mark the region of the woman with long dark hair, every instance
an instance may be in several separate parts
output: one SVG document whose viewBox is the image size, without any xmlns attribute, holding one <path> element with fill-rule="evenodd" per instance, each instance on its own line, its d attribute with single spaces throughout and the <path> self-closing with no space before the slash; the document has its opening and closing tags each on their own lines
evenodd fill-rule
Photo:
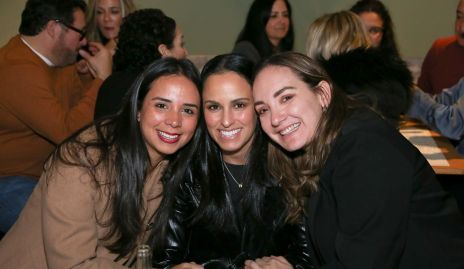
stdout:
<svg viewBox="0 0 464 269">
<path fill-rule="evenodd" d="M 161 199 L 162 188 L 160 178 L 166 168 L 181 171 L 195 150 L 187 144 L 193 138 L 192 146 L 198 143 L 199 135 L 195 132 L 200 113 L 199 75 L 195 67 L 190 61 L 167 58 L 158 61 L 148 67 L 132 86 L 130 98 L 116 116 L 95 123 L 81 130 L 62 143 L 49 159 L 38 184 L 16 223 L 0 242 L 0 264 L 5 268 L 126 268 L 134 263 L 137 246 L 145 242 L 156 210 Z"/>
<path fill-rule="evenodd" d="M 206 64 L 202 72 L 202 100 L 205 132 L 198 146 L 196 155 L 188 174 L 183 178 L 178 177 L 165 186 L 165 195 L 157 216 L 154 232 L 154 268 L 230 268 L 243 268 L 246 260 L 251 259 L 276 260 L 282 258 L 264 256 L 283 256 L 295 267 L 307 268 L 311 267 L 304 227 L 302 223 L 291 225 L 286 223 L 286 205 L 282 191 L 277 181 L 269 175 L 265 162 L 267 147 L 266 138 L 262 135 L 253 106 L 253 99 L 251 89 L 253 63 L 240 55 L 226 54 L 215 57 Z"/>
<path fill-rule="evenodd" d="M 249 9 L 245 24 L 236 41 L 232 52 L 243 55 L 249 59 L 256 63 L 261 59 L 269 56 L 276 52 L 289 51 L 293 49 L 294 35 L 292 17 L 292 12 L 290 4 L 287 0 L 255 0 Z"/>
</svg>

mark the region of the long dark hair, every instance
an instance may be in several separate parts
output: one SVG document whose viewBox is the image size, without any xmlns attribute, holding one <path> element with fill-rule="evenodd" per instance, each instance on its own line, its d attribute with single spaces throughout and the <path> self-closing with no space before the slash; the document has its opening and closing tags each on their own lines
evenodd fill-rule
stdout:
<svg viewBox="0 0 464 269">
<path fill-rule="evenodd" d="M 186 225 L 197 223 L 213 228 L 222 227 L 225 232 L 233 233 L 236 229 L 230 221 L 233 209 L 227 197 L 228 187 L 223 168 L 224 163 L 221 154 L 221 150 L 208 133 L 203 118 L 199 123 L 200 139 L 194 150 L 196 155 L 188 161 L 188 167 L 183 175 L 179 171 L 174 174 L 166 172 L 163 179 L 164 196 L 157 213 L 150 241 L 154 249 L 155 254 L 163 250 L 166 234 L 166 227 L 173 209 L 176 194 L 181 184 L 186 180 L 192 179 L 195 187 L 199 191 L 200 204 Z M 261 206 L 264 194 L 264 187 L 270 185 L 266 164 L 261 163 L 265 160 L 267 143 L 261 132 L 258 120 L 246 169 L 245 187 L 249 190 L 243 201 L 243 211 L 249 213 L 246 215 L 260 221 Z M 201 76 L 203 84 L 210 75 L 226 72 L 235 72 L 247 80 L 250 84 L 253 71 L 253 63 L 241 55 L 226 54 L 217 56 L 209 61 L 204 67 Z"/>
<path fill-rule="evenodd" d="M 360 0 L 352 6 L 350 10 L 358 15 L 365 12 L 373 12 L 379 15 L 383 23 L 383 36 L 379 48 L 380 48 L 395 55 L 396 56 L 400 57 L 399 51 L 397 45 L 393 28 L 393 23 L 389 12 L 386 7 L 381 1 L 377 0 Z"/>
<path fill-rule="evenodd" d="M 142 196 L 146 178 L 156 167 L 151 164 L 147 148 L 141 133 L 137 117 L 137 113 L 141 108 L 145 97 L 149 91 L 154 81 L 163 76 L 176 75 L 185 76 L 199 88 L 200 84 L 199 75 L 194 65 L 189 60 L 177 60 L 173 58 L 163 58 L 150 65 L 137 79 L 132 86 L 130 98 L 125 102 L 122 109 L 114 116 L 97 121 L 92 125 L 84 128 L 66 140 L 54 153 L 51 158 L 53 162 L 60 161 L 68 165 L 81 167 L 87 171 L 92 178 L 97 189 L 103 192 L 108 192 L 109 199 L 106 206 L 106 210 L 111 210 L 111 215 L 108 220 L 98 220 L 103 225 L 109 227 L 109 232 L 103 238 L 112 242 L 107 248 L 123 257 L 135 249 L 138 237 L 144 228 L 142 224 L 143 219 L 141 215 L 144 205 Z M 188 159 L 190 148 L 187 146 L 167 158 L 173 165 Z M 199 135 L 195 133 L 193 140 L 198 141 Z"/>
<path fill-rule="evenodd" d="M 233 209 L 227 197 L 228 189 L 229 189 L 223 168 L 225 164 L 219 147 L 209 134 L 205 131 L 198 150 L 199 154 L 198 175 L 193 175 L 201 189 L 201 198 L 199 206 L 193 218 L 193 222 L 200 222 L 204 225 L 215 227 L 222 227 L 227 231 L 234 231 L 233 223 L 230 221 L 233 215 Z M 242 201 L 242 209 L 247 218 L 254 218 L 257 222 L 262 219 L 261 212 L 262 202 L 265 191 L 265 187 L 271 185 L 270 178 L 267 170 L 267 166 L 263 164 L 262 160 L 266 159 L 267 142 L 261 130 L 258 119 L 255 128 L 251 147 L 244 173 L 245 174 L 244 183 L 247 189 L 244 197 Z M 211 75 L 229 72 L 233 72 L 241 76 L 251 85 L 253 73 L 253 63 L 244 57 L 239 55 L 231 54 L 225 54 L 217 56 L 209 61 L 204 67 L 201 74 L 202 86 L 202 91 L 206 81 Z"/>
<path fill-rule="evenodd" d="M 273 4 L 277 0 L 255 0 L 252 4 L 249 10 L 244 27 L 237 38 L 236 43 L 243 41 L 251 42 L 259 52 L 262 58 L 264 58 L 272 54 L 277 51 L 288 51 L 292 50 L 294 41 L 294 34 L 292 18 L 292 12 L 290 4 L 288 0 L 284 0 L 287 7 L 289 18 L 289 27 L 287 35 L 282 39 L 277 49 L 275 48 L 267 36 L 265 29 L 271 14 Z"/>
</svg>

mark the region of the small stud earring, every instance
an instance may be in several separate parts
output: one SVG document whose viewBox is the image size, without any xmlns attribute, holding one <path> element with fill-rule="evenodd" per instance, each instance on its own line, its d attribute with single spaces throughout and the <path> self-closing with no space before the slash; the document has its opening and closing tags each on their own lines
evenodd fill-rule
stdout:
<svg viewBox="0 0 464 269">
<path fill-rule="evenodd" d="M 327 107 L 325 106 L 322 107 L 322 111 L 324 114 L 327 110 Z"/>
</svg>

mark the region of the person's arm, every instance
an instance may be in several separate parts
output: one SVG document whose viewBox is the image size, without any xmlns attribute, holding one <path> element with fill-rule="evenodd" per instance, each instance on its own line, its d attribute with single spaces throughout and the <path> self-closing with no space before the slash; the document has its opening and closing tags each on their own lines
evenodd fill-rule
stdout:
<svg viewBox="0 0 464 269">
<path fill-rule="evenodd" d="M 450 88 L 445 90 L 440 94 L 433 97 L 425 93 L 419 89 L 414 90 L 413 101 L 407 114 L 412 117 L 419 119 L 425 123 L 438 131 L 445 136 L 454 139 L 460 139 L 464 134 L 464 79 L 461 79 L 457 84 Z"/>
<path fill-rule="evenodd" d="M 164 243 L 164 249 L 159 253 L 155 253 L 153 257 L 153 268 L 178 268 L 193 269 L 198 268 L 198 264 L 188 263 L 193 261 L 185 261 L 185 257 L 188 252 L 189 242 L 188 244 L 190 229 L 187 227 L 189 218 L 194 210 L 194 205 L 192 200 L 193 190 L 188 184 L 182 184 L 176 191 L 173 207 L 170 212 L 170 214 L 166 229 L 166 237 Z"/>
<path fill-rule="evenodd" d="M 365 268 L 397 268 L 406 242 L 412 189 L 411 179 L 415 176 L 413 165 L 403 154 L 402 150 L 393 145 L 383 134 L 359 133 L 352 133 L 339 142 L 334 153 L 337 158 L 329 179 L 324 184 L 321 180 L 321 188 L 334 198 L 337 229 L 334 239 L 334 260 L 327 260 L 325 265 L 320 269 L 339 268 L 354 269 Z"/>
<path fill-rule="evenodd" d="M 4 71 L 4 82 L 14 94 L 10 94 L 2 96 L 2 103 L 5 109 L 9 111 L 24 124 L 38 134 L 56 145 L 61 142 L 72 133 L 78 129 L 91 122 L 97 93 L 102 81 L 98 78 L 92 83 L 90 89 L 84 89 L 78 78 L 74 68 L 69 68 L 51 71 L 39 66 L 28 63 L 23 65 L 16 65 Z M 20 73 L 29 74 L 27 78 L 18 79 Z M 68 103 L 73 99 L 78 102 L 74 103 Z M 72 91 L 73 98 L 68 97 Z"/>
<path fill-rule="evenodd" d="M 85 170 L 77 167 L 71 167 L 58 162 L 53 167 L 42 176 L 41 180 L 48 180 L 44 183 L 42 206 L 42 217 L 43 237 L 48 268 L 53 269 L 72 268 L 81 269 L 109 269 L 126 268 L 110 259 L 111 255 L 105 256 L 99 255 L 102 253 L 109 253 L 109 250 L 103 250 L 104 247 L 99 244 L 99 239 L 102 235 L 98 234 L 98 226 L 96 212 L 97 203 L 106 201 L 99 201 L 102 197 L 95 189 L 94 183 Z"/>
</svg>

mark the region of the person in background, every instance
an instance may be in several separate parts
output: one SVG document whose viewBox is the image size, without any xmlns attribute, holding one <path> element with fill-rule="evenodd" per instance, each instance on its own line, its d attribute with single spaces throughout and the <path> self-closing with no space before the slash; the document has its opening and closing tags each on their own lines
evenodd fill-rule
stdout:
<svg viewBox="0 0 464 269">
<path fill-rule="evenodd" d="M 87 40 L 98 42 L 106 45 L 110 50 L 115 50 L 121 24 L 124 17 L 136 10 L 133 0 L 89 0 L 88 3 L 89 8 L 86 14 L 87 36 Z"/>
<path fill-rule="evenodd" d="M 457 84 L 447 89 L 445 89 L 439 94 L 432 96 L 424 92 L 418 88 L 414 89 L 412 102 L 407 115 L 411 117 L 419 119 L 423 122 L 443 135 L 453 140 L 457 140 L 457 151 L 464 156 L 464 78 L 461 78 Z"/>
<path fill-rule="evenodd" d="M 184 48 L 183 35 L 181 29 L 172 18 L 168 17 L 160 9 L 141 9 L 130 14 L 125 18 L 120 31 L 118 45 L 116 53 L 113 58 L 114 63 L 113 74 L 104 81 L 99 91 L 95 108 L 95 113 L 94 118 L 96 119 L 116 113 L 119 109 L 123 100 L 131 85 L 141 71 L 154 61 L 162 57 L 174 57 L 179 59 L 186 58 L 188 51 Z"/>
<path fill-rule="evenodd" d="M 349 98 L 338 89 L 322 67 L 312 59 L 297 53 L 285 53 L 271 56 L 258 67 L 253 86 L 254 104 L 264 131 L 274 142 L 269 150 L 268 165 L 273 176 L 280 178 L 289 202 L 290 217 L 306 215 L 308 234 L 312 241 L 312 251 L 316 268 L 344 268 L 348 269 L 371 268 L 400 269 L 446 268 L 453 269 L 462 268 L 464 264 L 464 219 L 457 207 L 456 201 L 443 190 L 428 162 L 420 152 L 393 127 L 372 110 Z"/>
<path fill-rule="evenodd" d="M 16 219 L 36 184 L 46 159 L 56 146 L 78 129 L 91 122 L 98 89 L 103 81 L 111 74 L 111 53 L 100 44 L 90 43 L 96 54 L 91 55 L 80 49 L 88 43 L 85 37 L 85 2 L 80 0 L 61 1 L 57 0 L 28 0 L 23 11 L 18 35 L 14 36 L 9 42 L 0 49 L 0 225 L 0 232 L 6 232 Z M 94 78 L 87 85 L 81 81 L 74 64 L 79 53 L 84 59 Z"/>
<path fill-rule="evenodd" d="M 457 6 L 455 24 L 455 34 L 451 36 L 437 39 L 427 53 L 422 64 L 421 71 L 418 81 L 418 87 L 425 92 L 431 94 L 439 94 L 443 89 L 448 88 L 456 84 L 464 75 L 464 0 L 460 0 Z"/>
<path fill-rule="evenodd" d="M 400 58 L 400 55 L 395 38 L 393 23 L 389 12 L 384 4 L 379 0 L 359 0 L 352 6 L 350 10 L 360 16 L 363 23 L 367 29 L 372 45 L 386 51 L 387 53 L 391 53 Z"/>
<path fill-rule="evenodd" d="M 253 63 L 241 55 L 227 54 L 217 56 L 209 61 L 204 67 L 202 73 L 202 101 L 204 121 L 204 132 L 188 174 L 177 178 L 166 177 L 164 192 L 165 196 L 158 213 L 153 231 L 154 247 L 154 268 L 243 268 L 245 260 L 260 258 L 268 260 L 270 255 L 283 255 L 295 268 L 312 268 L 303 222 L 298 225 L 287 225 L 286 220 L 286 205 L 282 191 L 277 181 L 268 174 L 267 167 L 264 162 L 267 148 L 266 138 L 262 135 L 253 106 L 251 83 Z"/>
<path fill-rule="evenodd" d="M 349 11 L 341 11 L 335 13 L 327 14 L 317 19 L 310 25 L 307 38 L 306 49 L 307 54 L 310 58 L 319 60 L 335 83 L 349 95 L 375 108 L 395 126 L 401 115 L 406 112 L 409 106 L 412 86 L 412 76 L 405 62 L 393 54 L 377 48 L 371 48 L 371 43 L 365 28 L 357 15 Z"/>
<path fill-rule="evenodd" d="M 125 103 L 123 111 L 115 117 L 96 122 L 73 135 L 54 151 L 47 163 L 38 185 L 16 223 L 0 242 L 0 263 L 3 268 L 25 269 L 34 268 L 86 268 L 119 269 L 132 267 L 135 261 L 137 246 L 145 242 L 156 210 L 161 199 L 162 186 L 159 180 L 165 169 L 176 169 L 192 157 L 193 150 L 188 144 L 193 137 L 193 145 L 199 142 L 196 128 L 200 115 L 199 74 L 191 61 L 169 58 L 158 60 L 145 70 L 132 86 L 130 99 Z"/>
<path fill-rule="evenodd" d="M 261 59 L 277 52 L 293 50 L 294 36 L 291 7 L 288 0 L 255 0 L 249 9 L 245 24 L 238 37 L 232 52 L 243 55 L 249 59 L 256 63 Z"/>
</svg>

